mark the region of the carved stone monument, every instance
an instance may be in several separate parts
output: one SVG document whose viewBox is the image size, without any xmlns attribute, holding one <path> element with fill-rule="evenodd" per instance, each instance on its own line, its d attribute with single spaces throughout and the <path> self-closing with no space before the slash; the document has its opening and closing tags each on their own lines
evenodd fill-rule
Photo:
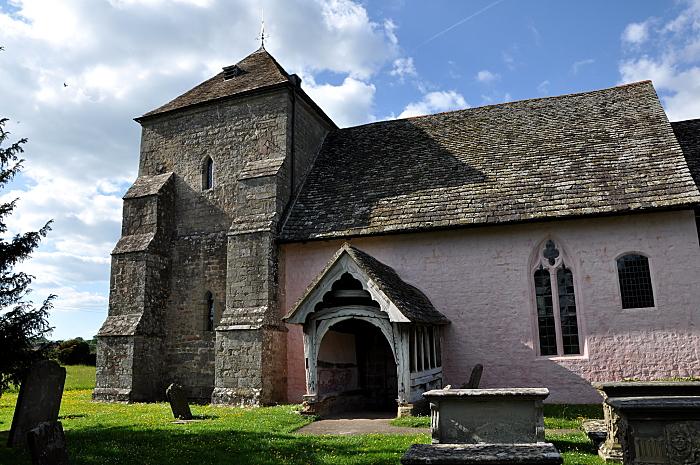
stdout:
<svg viewBox="0 0 700 465">
<path fill-rule="evenodd" d="M 700 382 L 681 382 L 651 381 L 649 382 L 618 382 L 594 383 L 593 385 L 599 392 L 604 399 L 603 408 L 607 435 L 605 440 L 599 447 L 599 456 L 606 460 L 622 460 L 622 450 L 619 437 L 619 428 L 620 416 L 613 406 L 606 401 L 612 398 L 629 397 L 672 396 L 700 396 Z"/>
<path fill-rule="evenodd" d="M 424 397 L 431 403 L 431 430 L 434 443 L 447 444 L 500 443 L 532 443 L 544 440 L 544 422 L 542 401 L 550 394 L 546 388 L 508 388 L 504 389 L 452 389 L 434 390 L 424 393 Z"/>
<path fill-rule="evenodd" d="M 620 441 L 624 465 L 700 465 L 700 396 L 656 396 L 654 397 L 620 397 L 607 399 L 606 403 L 615 409 L 619 416 L 618 427 L 618 436 Z"/>
<path fill-rule="evenodd" d="M 166 395 L 170 404 L 174 417 L 181 420 L 191 420 L 192 416 L 187 399 L 186 393 L 181 385 L 175 383 L 171 383 L 166 390 Z"/>
<path fill-rule="evenodd" d="M 27 432 L 43 422 L 57 422 L 66 375 L 66 370 L 54 361 L 45 360 L 36 363 L 29 370 L 21 385 L 15 408 L 13 419 L 8 440 L 8 447 L 25 447 L 27 438 Z"/>
<path fill-rule="evenodd" d="M 28 445 L 33 465 L 68 465 L 69 461 L 64 432 L 62 426 L 61 422 L 45 422 L 41 423 L 27 433 L 27 437 Z"/>
</svg>

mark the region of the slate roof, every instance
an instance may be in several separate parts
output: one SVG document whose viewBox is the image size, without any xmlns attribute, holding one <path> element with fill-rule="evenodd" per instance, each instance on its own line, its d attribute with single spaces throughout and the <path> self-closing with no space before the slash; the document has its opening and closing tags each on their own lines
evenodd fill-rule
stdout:
<svg viewBox="0 0 700 465">
<path fill-rule="evenodd" d="M 381 122 L 332 131 L 327 137 L 313 167 L 293 204 L 282 231 L 282 239 L 289 241 L 458 227 L 479 224 L 491 224 L 686 207 L 700 202 L 700 194 L 691 176 L 678 143 L 651 82 L 646 81 L 592 92 L 515 102 L 412 118 Z"/>
<path fill-rule="evenodd" d="M 131 199 L 153 195 L 157 195 L 165 185 L 173 176 L 173 172 L 167 172 L 167 173 L 156 175 L 139 176 L 127 191 L 123 197 L 123 199 Z"/>
<path fill-rule="evenodd" d="M 700 119 L 695 119 L 686 121 L 672 122 L 671 124 L 674 132 L 683 151 L 684 155 L 692 176 L 697 186 L 700 188 Z"/>
<path fill-rule="evenodd" d="M 265 49 L 260 48 L 236 64 L 242 73 L 232 78 L 225 80 L 223 71 L 164 105 L 143 115 L 137 120 L 158 114 L 218 99 L 232 96 L 284 83 L 289 82 L 289 75 Z"/>
<path fill-rule="evenodd" d="M 436 310 L 428 298 L 418 289 L 402 280 L 393 268 L 381 262 L 372 256 L 352 246 L 347 246 L 347 252 L 379 287 L 401 312 L 406 317 L 413 322 L 420 323 L 445 324 L 450 321 L 443 314 Z"/>
<path fill-rule="evenodd" d="M 418 289 L 402 280 L 393 268 L 384 264 L 370 255 L 348 244 L 344 244 L 334 255 L 323 269 L 311 283 L 299 299 L 283 319 L 287 320 L 292 317 L 320 282 L 342 255 L 347 253 L 355 262 L 391 301 L 401 313 L 413 323 L 432 324 L 448 324 L 449 320 L 435 308 L 428 298 Z"/>
</svg>

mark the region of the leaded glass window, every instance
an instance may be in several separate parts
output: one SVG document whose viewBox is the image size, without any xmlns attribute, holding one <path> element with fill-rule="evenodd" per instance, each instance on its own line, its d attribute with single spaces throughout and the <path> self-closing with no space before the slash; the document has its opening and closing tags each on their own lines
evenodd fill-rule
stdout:
<svg viewBox="0 0 700 465">
<path fill-rule="evenodd" d="M 557 272 L 557 277 L 559 304 L 563 351 L 565 355 L 580 354 L 579 344 L 578 327 L 576 312 L 576 306 L 574 290 L 573 275 L 570 269 L 562 267 Z"/>
<path fill-rule="evenodd" d="M 550 275 L 548 270 L 544 269 L 540 269 L 535 272 L 534 276 L 537 305 L 537 314 L 539 334 L 540 355 L 557 355 L 557 349 L 555 325 Z"/>
<path fill-rule="evenodd" d="M 548 240 L 540 253 L 533 277 L 535 290 L 539 354 L 543 356 L 570 355 L 580 354 L 579 329 L 575 294 L 574 275 L 571 269 L 567 267 L 564 261 L 564 255 L 558 248 L 554 241 Z"/>
<path fill-rule="evenodd" d="M 649 261 L 647 257 L 639 254 L 627 254 L 617 259 L 618 276 L 619 280 L 622 304 L 622 308 L 643 308 L 654 307 L 654 299 L 649 266 Z"/>
</svg>

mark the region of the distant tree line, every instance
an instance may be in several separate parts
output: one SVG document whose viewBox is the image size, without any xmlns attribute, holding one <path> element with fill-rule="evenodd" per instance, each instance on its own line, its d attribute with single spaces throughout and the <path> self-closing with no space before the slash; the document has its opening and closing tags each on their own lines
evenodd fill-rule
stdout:
<svg viewBox="0 0 700 465">
<path fill-rule="evenodd" d="M 45 347 L 48 358 L 53 359 L 63 365 L 87 365 L 96 366 L 96 339 L 86 340 L 77 336 L 77 338 L 61 341 L 52 341 L 44 340 L 39 343 Z"/>
</svg>

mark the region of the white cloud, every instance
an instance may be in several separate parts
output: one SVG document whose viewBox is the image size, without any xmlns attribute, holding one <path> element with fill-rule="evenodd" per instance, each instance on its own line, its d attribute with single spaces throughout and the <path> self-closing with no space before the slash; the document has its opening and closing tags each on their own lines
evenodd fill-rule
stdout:
<svg viewBox="0 0 700 465">
<path fill-rule="evenodd" d="M 574 62 L 571 67 L 571 70 L 574 75 L 578 74 L 581 68 L 595 63 L 595 59 L 589 58 L 587 59 L 579 60 Z"/>
<path fill-rule="evenodd" d="M 420 101 L 411 103 L 406 106 L 404 110 L 400 113 L 399 118 L 404 118 L 460 109 L 468 108 L 469 107 L 463 96 L 454 90 L 448 91 L 437 91 L 426 93 Z"/>
<path fill-rule="evenodd" d="M 647 35 L 644 39 L 646 43 L 644 53 L 640 55 L 636 49 L 632 50 L 628 56 L 620 62 L 619 69 L 622 83 L 651 79 L 659 94 L 670 120 L 680 120 L 700 117 L 700 0 L 685 2 L 685 6 L 677 16 L 656 30 L 647 30 Z"/>
<path fill-rule="evenodd" d="M 376 120 L 372 113 L 376 88 L 373 84 L 351 77 L 346 77 L 340 85 L 323 84 L 317 85 L 311 77 L 305 77 L 304 82 L 304 89 L 315 102 L 341 127 L 351 126 Z"/>
<path fill-rule="evenodd" d="M 246 0 L 112 0 L 99 2 L 92 0 L 16 0 L 0 8 L 0 43 L 5 49 L 0 55 L 0 112 L 12 119 L 9 128 L 15 136 L 29 138 L 25 173 L 3 197 L 22 199 L 9 222 L 13 232 L 33 230 L 54 218 L 53 230 L 33 258 L 22 266 L 35 275 L 36 298 L 52 289 L 69 300 L 63 307 L 105 305 L 110 252 L 120 234 L 121 195 L 137 174 L 140 126 L 131 119 L 156 108 L 258 48 L 260 4 Z M 399 58 L 400 47 L 396 24 L 390 18 L 372 19 L 358 0 L 265 0 L 266 28 L 270 35 L 265 45 L 287 70 L 304 76 L 304 88 L 340 126 L 372 121 L 376 88 L 372 81 L 379 72 Z M 322 71 L 341 78 L 341 83 L 328 84 L 315 78 Z M 400 72 L 409 75 L 413 62 L 407 57 Z"/>
<path fill-rule="evenodd" d="M 544 95 L 548 95 L 549 93 L 550 80 L 543 80 L 537 87 L 537 92 L 540 94 Z"/>
<path fill-rule="evenodd" d="M 402 58 L 397 58 L 393 63 L 393 67 L 390 73 L 393 76 L 397 76 L 402 80 L 406 77 L 412 77 L 417 75 L 417 74 L 413 59 L 412 57 L 406 57 Z"/>
<path fill-rule="evenodd" d="M 642 22 L 640 23 L 631 23 L 627 25 L 622 34 L 622 40 L 627 43 L 632 44 L 638 45 L 644 43 L 648 39 L 649 35 L 649 22 Z"/>
<path fill-rule="evenodd" d="M 484 83 L 490 83 L 499 79 L 500 75 L 496 73 L 494 73 L 488 70 L 481 70 L 476 74 L 475 79 L 478 81 Z"/>
</svg>

